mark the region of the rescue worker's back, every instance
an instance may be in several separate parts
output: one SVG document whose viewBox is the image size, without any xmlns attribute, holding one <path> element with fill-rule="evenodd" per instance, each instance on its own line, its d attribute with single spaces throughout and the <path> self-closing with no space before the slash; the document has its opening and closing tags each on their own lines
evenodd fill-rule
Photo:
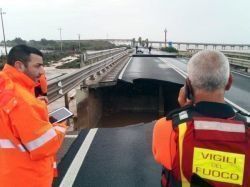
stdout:
<svg viewBox="0 0 250 187">
<path fill-rule="evenodd" d="M 229 90 L 232 83 L 232 79 L 229 69 L 229 63 L 227 59 L 222 53 L 215 51 L 204 50 L 193 56 L 188 63 L 188 77 L 186 87 L 181 88 L 178 99 L 179 103 L 182 108 L 172 111 L 164 118 L 162 118 L 156 122 L 153 133 L 153 140 L 152 149 L 155 160 L 163 166 L 161 182 L 162 186 L 217 186 L 222 187 L 243 186 L 247 187 L 250 186 L 249 176 L 250 168 L 250 135 L 249 124 L 247 124 L 246 116 L 235 112 L 232 107 L 225 103 L 224 98 L 225 90 Z M 187 89 L 191 95 L 191 100 L 187 98 Z"/>
</svg>

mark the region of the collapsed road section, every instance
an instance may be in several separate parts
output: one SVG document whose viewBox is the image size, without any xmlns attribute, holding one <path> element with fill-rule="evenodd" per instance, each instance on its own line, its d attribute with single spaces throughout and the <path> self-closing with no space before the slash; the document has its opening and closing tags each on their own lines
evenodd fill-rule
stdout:
<svg viewBox="0 0 250 187">
<path fill-rule="evenodd" d="M 177 102 L 178 92 L 181 86 L 180 84 L 156 80 L 142 79 L 138 79 L 131 83 L 122 81 L 118 81 L 117 84 L 110 86 L 103 86 L 85 89 L 78 91 L 78 98 L 81 94 L 85 96 L 77 105 L 77 113 L 78 119 L 75 125 L 76 129 L 84 128 L 103 127 L 115 127 L 124 126 L 132 124 L 149 122 L 155 120 L 159 117 L 165 115 L 169 111 L 177 107 Z"/>
</svg>

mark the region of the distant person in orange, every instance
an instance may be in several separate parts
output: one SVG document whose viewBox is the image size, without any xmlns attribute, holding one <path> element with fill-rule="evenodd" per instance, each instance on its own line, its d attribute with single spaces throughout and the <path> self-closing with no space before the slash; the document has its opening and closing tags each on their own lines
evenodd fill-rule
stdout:
<svg viewBox="0 0 250 187">
<path fill-rule="evenodd" d="M 54 174 L 54 157 L 60 147 L 63 140 L 66 129 L 66 126 L 61 124 L 50 124 L 49 119 L 46 102 L 42 99 L 36 98 L 34 94 L 34 88 L 40 77 L 44 73 L 43 62 L 43 54 L 35 48 L 24 45 L 17 45 L 10 50 L 7 58 L 7 62 L 0 74 L 0 169 L 0 186 L 8 187 L 19 186 L 24 186 L 31 187 L 35 186 L 44 187 L 51 187 Z"/>
<path fill-rule="evenodd" d="M 177 186 L 193 186 L 208 187 L 213 186 L 217 187 L 242 186 L 250 186 L 249 174 L 250 170 L 250 156 L 249 152 L 250 148 L 250 131 L 248 125 L 247 116 L 235 112 L 233 108 L 224 101 L 225 91 L 230 89 L 232 82 L 232 77 L 230 73 L 229 60 L 220 52 L 216 51 L 204 50 L 194 55 L 189 61 L 187 65 L 187 70 L 188 76 L 185 86 L 180 89 L 178 101 L 182 108 L 174 110 L 165 117 L 158 120 L 154 126 L 152 150 L 155 160 L 163 166 L 161 181 L 162 186 L 174 187 Z"/>
</svg>

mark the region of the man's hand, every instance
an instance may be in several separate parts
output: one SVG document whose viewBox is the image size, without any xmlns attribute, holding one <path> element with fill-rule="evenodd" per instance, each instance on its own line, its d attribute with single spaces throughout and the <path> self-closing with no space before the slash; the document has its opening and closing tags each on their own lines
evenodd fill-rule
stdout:
<svg viewBox="0 0 250 187">
<path fill-rule="evenodd" d="M 182 107 L 186 106 L 187 105 L 191 105 L 192 103 L 192 101 L 186 98 L 185 89 L 184 85 L 180 90 L 179 92 L 178 101 L 179 105 Z"/>
<path fill-rule="evenodd" d="M 45 102 L 47 104 L 48 104 L 48 100 L 47 96 L 38 96 L 37 99 L 38 99 Z"/>
</svg>

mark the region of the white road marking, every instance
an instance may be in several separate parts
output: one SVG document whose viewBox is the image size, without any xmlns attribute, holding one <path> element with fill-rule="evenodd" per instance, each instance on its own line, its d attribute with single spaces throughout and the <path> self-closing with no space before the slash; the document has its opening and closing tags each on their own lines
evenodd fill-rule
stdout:
<svg viewBox="0 0 250 187">
<path fill-rule="evenodd" d="M 160 60 L 166 63 L 171 67 L 178 73 L 186 79 L 187 77 L 187 73 L 182 70 L 168 61 L 166 60 L 168 59 L 159 58 Z M 225 101 L 231 105 L 235 108 L 249 115 L 250 113 L 250 112 L 249 112 L 245 109 L 241 107 L 233 102 L 226 98 L 225 97 Z"/>
<path fill-rule="evenodd" d="M 76 155 L 63 179 L 60 185 L 60 187 L 69 187 L 73 186 L 73 184 L 83 162 L 86 156 L 92 142 L 98 129 L 99 128 L 95 128 L 90 130 L 81 146 Z"/>
<path fill-rule="evenodd" d="M 249 115 L 250 113 L 248 111 L 234 103 L 226 98 L 225 97 L 225 101 L 233 106 L 237 109 Z"/>
<path fill-rule="evenodd" d="M 131 56 L 129 60 L 119 75 L 118 79 L 120 79 L 121 80 L 124 73 L 128 65 L 132 59 L 132 58 Z"/>
<path fill-rule="evenodd" d="M 77 135 L 65 135 L 65 138 L 77 138 L 79 136 Z"/>
</svg>

